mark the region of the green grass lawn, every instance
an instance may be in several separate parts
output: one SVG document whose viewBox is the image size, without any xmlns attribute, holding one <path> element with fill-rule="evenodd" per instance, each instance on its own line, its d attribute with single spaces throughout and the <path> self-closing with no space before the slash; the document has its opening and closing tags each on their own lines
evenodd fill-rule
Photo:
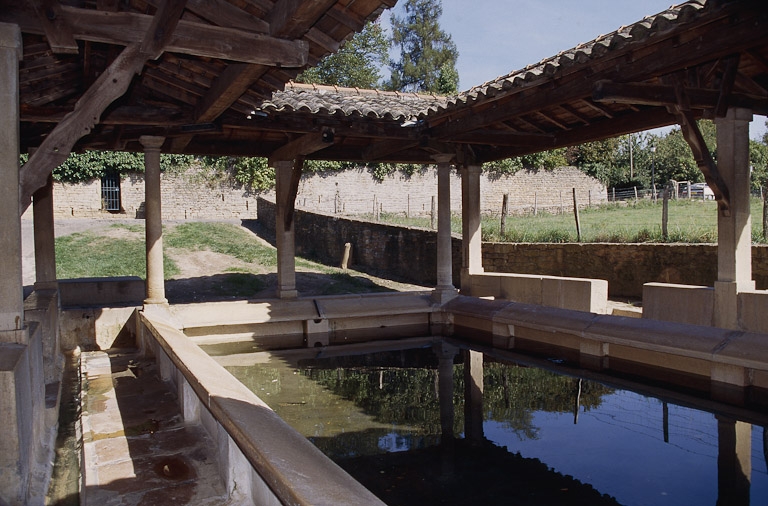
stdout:
<svg viewBox="0 0 768 506">
<path fill-rule="evenodd" d="M 581 242 L 679 242 L 696 243 L 717 241 L 717 207 L 715 201 L 687 200 L 669 201 L 668 240 L 664 239 L 662 233 L 662 200 L 655 204 L 649 201 L 624 204 L 609 204 L 580 211 Z M 500 237 L 500 217 L 484 217 L 482 221 L 483 241 L 498 242 L 577 242 L 577 236 L 574 216 L 572 210 L 561 214 L 542 212 L 535 216 L 509 216 L 506 221 L 506 234 Z M 751 199 L 752 242 L 766 243 L 762 229 L 762 202 L 758 199 Z M 430 227 L 430 219 L 426 217 L 406 218 L 402 216 L 382 214 L 381 221 L 405 226 Z M 452 222 L 452 232 L 461 233 L 461 218 L 454 215 Z"/>
</svg>

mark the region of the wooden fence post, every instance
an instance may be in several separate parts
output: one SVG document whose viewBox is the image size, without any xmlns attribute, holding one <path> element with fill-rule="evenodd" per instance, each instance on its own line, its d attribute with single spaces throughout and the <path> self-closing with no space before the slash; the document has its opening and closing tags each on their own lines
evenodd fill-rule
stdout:
<svg viewBox="0 0 768 506">
<path fill-rule="evenodd" d="M 633 187 L 634 191 L 635 204 L 639 203 L 638 202 L 638 195 L 637 186 L 635 186 Z"/>
<path fill-rule="evenodd" d="M 500 237 L 503 238 L 506 233 L 506 221 L 508 213 L 508 200 L 509 196 L 507 192 L 503 194 L 503 199 L 501 212 L 500 227 Z"/>
<path fill-rule="evenodd" d="M 431 198 L 430 225 L 433 230 L 437 228 L 436 223 L 437 218 L 436 213 L 436 199 L 434 195 Z"/>
<path fill-rule="evenodd" d="M 576 224 L 577 238 L 577 242 L 581 242 L 581 237 L 580 222 L 578 205 L 576 193 L 576 189 L 575 186 L 572 190 L 573 194 L 573 201 L 574 215 Z"/>
<path fill-rule="evenodd" d="M 665 186 L 663 190 L 662 196 L 663 200 L 662 215 L 662 233 L 664 241 L 668 240 L 668 219 L 669 197 L 669 186 Z"/>
</svg>

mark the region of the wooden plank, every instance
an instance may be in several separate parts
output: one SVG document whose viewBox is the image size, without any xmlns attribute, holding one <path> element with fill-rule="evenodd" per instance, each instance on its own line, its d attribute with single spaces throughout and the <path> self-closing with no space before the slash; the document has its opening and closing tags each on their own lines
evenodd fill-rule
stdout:
<svg viewBox="0 0 768 506">
<path fill-rule="evenodd" d="M 157 59 L 163 51 L 165 47 L 171 39 L 174 32 L 179 22 L 187 0 L 166 0 L 157 10 L 151 22 L 142 39 L 140 47 L 141 52 L 148 55 L 152 59 Z"/>
<path fill-rule="evenodd" d="M 267 71 L 266 66 L 237 63 L 231 63 L 218 77 L 203 97 L 197 107 L 196 115 L 199 122 L 207 122 L 212 121 L 218 117 L 226 110 L 255 82 Z"/>
<path fill-rule="evenodd" d="M 306 65 L 308 54 L 308 42 L 287 40 L 258 33 L 180 20 L 165 48 L 166 51 L 259 64 L 292 68 L 298 68 Z M 62 6 L 62 18 L 70 25 L 75 39 L 126 46 L 132 43 L 142 41 L 152 22 L 153 16 L 126 12 L 110 12 Z M 25 16 L 23 12 L 11 10 L 0 14 L 0 20 L 19 23 L 23 32 L 45 34 L 38 20 Z"/>
</svg>

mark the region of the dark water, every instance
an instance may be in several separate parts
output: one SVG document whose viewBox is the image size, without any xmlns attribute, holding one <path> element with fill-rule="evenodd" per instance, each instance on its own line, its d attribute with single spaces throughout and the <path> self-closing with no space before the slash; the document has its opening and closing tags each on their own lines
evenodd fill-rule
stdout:
<svg viewBox="0 0 768 506">
<path fill-rule="evenodd" d="M 437 358 L 429 348 L 340 358 L 314 359 L 298 352 L 249 354 L 248 364 L 237 365 L 237 356 L 226 357 L 225 365 L 288 422 L 390 504 L 592 504 L 663 505 L 768 504 L 767 444 L 765 428 L 586 380 L 561 375 L 541 369 L 486 359 L 483 367 L 482 438 L 464 442 L 464 365 L 459 353 L 453 364 L 453 434 L 458 441 L 449 444 L 441 435 Z M 740 462 L 734 476 L 732 461 Z M 752 481 L 744 484 L 745 473 Z"/>
</svg>

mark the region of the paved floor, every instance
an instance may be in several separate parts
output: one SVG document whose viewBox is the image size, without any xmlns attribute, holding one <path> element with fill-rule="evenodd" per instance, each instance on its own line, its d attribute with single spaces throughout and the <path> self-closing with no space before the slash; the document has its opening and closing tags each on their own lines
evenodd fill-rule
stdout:
<svg viewBox="0 0 768 506">
<path fill-rule="evenodd" d="M 214 505 L 229 504 L 224 484 L 220 477 L 212 441 L 202 427 L 182 422 L 175 394 L 159 378 L 155 361 L 142 359 L 134 350 L 111 350 L 107 352 L 86 352 L 81 355 L 83 456 L 84 487 L 81 493 L 82 504 L 93 504 L 101 506 L 158 505 Z"/>
</svg>

